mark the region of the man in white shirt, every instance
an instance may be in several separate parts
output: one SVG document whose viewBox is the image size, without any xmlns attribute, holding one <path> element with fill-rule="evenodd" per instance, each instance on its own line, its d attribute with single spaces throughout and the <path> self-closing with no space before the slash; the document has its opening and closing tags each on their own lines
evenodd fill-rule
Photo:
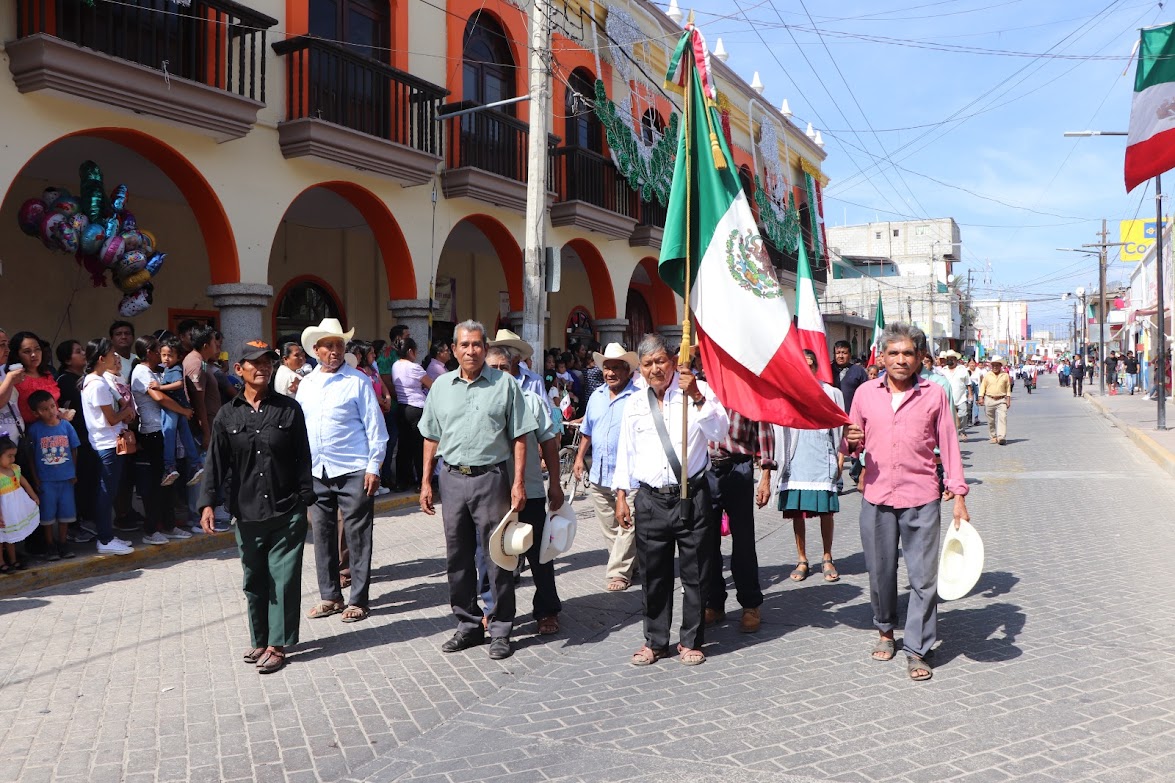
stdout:
<svg viewBox="0 0 1175 783">
<path fill-rule="evenodd" d="M 136 339 L 134 327 L 129 321 L 119 320 L 113 322 L 109 329 L 108 333 L 116 351 L 121 359 L 119 374 L 124 384 L 129 388 L 131 384 L 131 377 L 134 360 L 132 356 L 132 347 Z"/>
<path fill-rule="evenodd" d="M 317 578 L 321 601 L 308 613 L 311 618 L 322 618 L 341 612 L 344 623 L 367 619 L 373 520 L 373 499 L 379 487 L 379 475 L 386 451 L 388 436 L 384 418 L 369 377 L 345 363 L 345 344 L 353 337 L 354 329 L 344 333 L 338 319 L 329 318 L 302 331 L 303 350 L 316 356 L 319 366 L 300 382 L 297 399 L 304 410 L 312 459 L 312 471 L 316 503 L 308 510 L 313 532 Z M 340 581 L 338 518 L 341 511 L 350 556 L 351 596 L 344 610 Z"/>
<path fill-rule="evenodd" d="M 612 484 L 616 494 L 616 520 L 625 528 L 632 526 L 633 512 L 627 501 L 628 494 L 639 487 L 634 500 L 640 523 L 636 528 L 637 556 L 644 589 L 644 645 L 632 658 L 633 665 L 647 665 L 669 655 L 669 640 L 672 617 L 675 545 L 680 555 L 680 573 L 684 594 L 679 648 L 682 664 L 693 665 L 703 663 L 704 599 L 712 573 L 710 537 L 717 534 L 705 472 L 709 464 L 708 440 L 725 440 L 729 425 L 728 415 L 706 383 L 697 381 L 687 366 L 674 371 L 674 357 L 663 337 L 648 333 L 637 347 L 638 364 L 647 388 L 631 396 L 624 410 Z M 688 500 L 681 502 L 682 406 L 688 406 L 687 453 Z"/>
<path fill-rule="evenodd" d="M 956 411 L 956 423 L 960 438 L 963 438 L 963 430 L 970 425 L 970 373 L 968 369 L 959 363 L 960 355 L 953 350 L 949 350 L 943 354 L 946 364 L 940 371 L 950 384 Z"/>
</svg>

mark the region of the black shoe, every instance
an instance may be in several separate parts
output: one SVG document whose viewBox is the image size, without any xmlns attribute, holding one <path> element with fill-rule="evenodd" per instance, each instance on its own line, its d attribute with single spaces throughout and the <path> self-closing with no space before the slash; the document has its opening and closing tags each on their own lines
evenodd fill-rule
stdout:
<svg viewBox="0 0 1175 783">
<path fill-rule="evenodd" d="M 484 633 L 475 631 L 467 634 L 456 632 L 449 640 L 442 644 L 441 651 L 445 653 L 451 653 L 460 651 L 484 644 L 485 640 Z"/>
<path fill-rule="evenodd" d="M 489 657 L 494 660 L 500 660 L 510 657 L 512 653 L 510 642 L 507 637 L 498 637 L 492 639 L 489 648 Z"/>
<path fill-rule="evenodd" d="M 59 555 L 61 559 L 72 559 L 76 557 L 76 555 L 65 542 L 59 542 L 57 547 Z"/>
</svg>

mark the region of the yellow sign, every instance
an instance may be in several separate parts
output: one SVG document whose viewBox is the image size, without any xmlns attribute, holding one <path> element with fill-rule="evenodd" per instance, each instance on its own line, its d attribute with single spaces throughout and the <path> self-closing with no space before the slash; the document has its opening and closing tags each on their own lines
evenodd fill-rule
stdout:
<svg viewBox="0 0 1175 783">
<path fill-rule="evenodd" d="M 1120 222 L 1120 253 L 1120 260 L 1135 262 L 1142 261 L 1156 241 L 1158 221 L 1153 220 L 1124 220 Z"/>
</svg>

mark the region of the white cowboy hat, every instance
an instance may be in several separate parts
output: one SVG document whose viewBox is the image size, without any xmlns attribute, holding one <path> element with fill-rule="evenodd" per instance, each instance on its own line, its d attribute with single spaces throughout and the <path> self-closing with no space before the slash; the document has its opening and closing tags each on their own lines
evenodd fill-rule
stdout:
<svg viewBox="0 0 1175 783">
<path fill-rule="evenodd" d="M 989 364 L 997 364 L 997 363 L 1002 365 L 1007 363 L 1002 356 L 996 355 L 991 357 L 987 360 Z"/>
<path fill-rule="evenodd" d="M 597 367 L 603 371 L 604 362 L 610 360 L 623 360 L 628 364 L 631 370 L 635 371 L 638 366 L 638 359 L 636 353 L 632 351 L 625 351 L 622 345 L 614 342 L 608 344 L 603 353 L 593 352 L 593 359 Z"/>
<path fill-rule="evenodd" d="M 353 327 L 350 331 L 344 332 L 340 321 L 335 318 L 325 318 L 318 325 L 305 328 L 302 333 L 301 340 L 302 347 L 307 354 L 314 356 L 315 345 L 323 339 L 335 337 L 340 338 L 346 343 L 352 339 L 356 330 Z"/>
<path fill-rule="evenodd" d="M 569 502 L 565 502 L 559 509 L 548 514 L 543 528 L 543 540 L 540 548 L 539 561 L 542 565 L 548 563 L 556 557 L 569 551 L 573 543 L 577 530 L 577 523 L 575 511 Z"/>
<path fill-rule="evenodd" d="M 499 329 L 494 339 L 488 342 L 487 347 L 506 347 L 514 349 L 520 352 L 522 359 L 525 361 L 530 359 L 534 352 L 532 346 L 515 333 L 507 329 Z"/>
<path fill-rule="evenodd" d="M 957 531 L 953 522 L 946 524 L 948 528 L 940 558 L 938 573 L 938 595 L 945 601 L 954 600 L 964 597 L 977 583 L 982 572 L 984 563 L 984 548 L 983 543 L 976 529 L 967 521 L 963 521 Z"/>
<path fill-rule="evenodd" d="M 960 354 L 952 350 L 949 350 L 940 355 L 945 359 L 949 359 L 953 358 L 957 360 L 957 359 L 961 358 Z"/>
<path fill-rule="evenodd" d="M 502 569 L 512 571 L 518 566 L 518 558 L 530 548 L 533 542 L 533 526 L 520 522 L 517 512 L 510 510 L 491 534 L 488 544 L 489 554 L 492 561 Z"/>
</svg>

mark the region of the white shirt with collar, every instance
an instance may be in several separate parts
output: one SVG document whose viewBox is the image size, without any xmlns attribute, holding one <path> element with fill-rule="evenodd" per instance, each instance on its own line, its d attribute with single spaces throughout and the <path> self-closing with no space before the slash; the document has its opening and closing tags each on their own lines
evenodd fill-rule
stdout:
<svg viewBox="0 0 1175 783">
<path fill-rule="evenodd" d="M 711 440 L 721 441 L 727 436 L 729 420 L 725 409 L 705 381 L 698 381 L 698 389 L 705 401 L 699 408 L 678 389 L 679 375 L 675 373 L 667 390 L 660 410 L 656 410 L 655 400 L 651 410 L 647 387 L 641 388 L 629 398 L 624 411 L 611 489 L 630 491 L 643 483 L 656 489 L 679 484 L 681 478 L 672 474 L 653 416 L 662 415 L 675 455 L 680 461 L 682 452 L 682 404 L 688 405 L 688 453 L 687 476 L 694 477 L 709 465 L 707 442 Z"/>
<path fill-rule="evenodd" d="M 379 475 L 386 451 L 388 436 L 382 412 L 368 376 L 345 364 L 332 374 L 319 368 L 305 376 L 300 383 L 296 399 L 304 410 L 312 458 L 312 475 L 317 478 L 332 478 L 359 471 Z"/>
</svg>

